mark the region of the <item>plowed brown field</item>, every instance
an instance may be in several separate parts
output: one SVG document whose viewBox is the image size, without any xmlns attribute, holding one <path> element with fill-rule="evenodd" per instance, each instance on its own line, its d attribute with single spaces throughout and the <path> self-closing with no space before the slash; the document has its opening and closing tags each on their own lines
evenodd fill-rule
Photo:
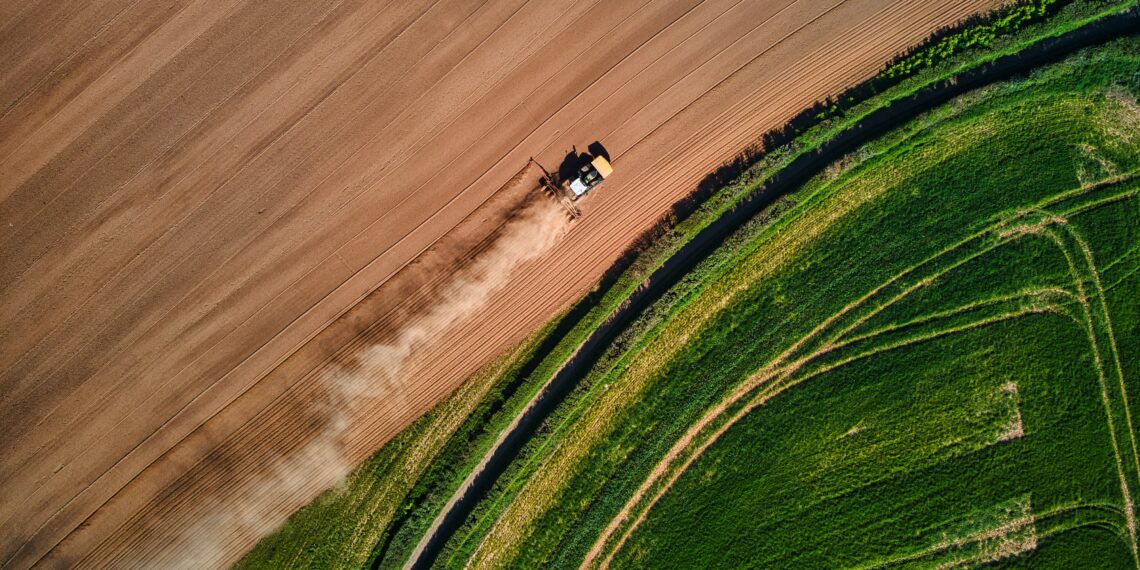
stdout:
<svg viewBox="0 0 1140 570">
<path fill-rule="evenodd" d="M 180 547 L 209 548 L 195 563 L 230 563 L 275 524 L 428 409 L 467 375 L 583 294 L 630 241 L 720 163 L 809 104 L 871 75 L 895 54 L 938 28 L 995 5 L 1000 0 L 678 0 L 674 1 L 376 0 L 34 0 L 0 3 L 0 450 L 0 560 L 4 567 L 153 564 Z M 555 167 L 567 150 L 600 139 L 615 161 L 616 174 L 582 205 L 586 214 L 547 252 L 515 268 L 488 300 L 415 347 L 413 359 L 350 414 L 337 414 L 315 371 L 359 367 L 361 356 L 344 349 L 382 342 L 412 309 L 447 302 L 442 273 L 369 295 L 465 219 L 522 168 L 530 156 Z M 336 439 L 336 457 L 307 452 L 325 437 Z"/>
</svg>

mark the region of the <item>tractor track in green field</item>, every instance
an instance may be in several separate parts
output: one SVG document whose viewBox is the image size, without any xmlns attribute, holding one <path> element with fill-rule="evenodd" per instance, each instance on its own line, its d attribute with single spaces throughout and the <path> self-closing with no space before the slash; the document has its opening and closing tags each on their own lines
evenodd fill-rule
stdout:
<svg viewBox="0 0 1140 570">
<path fill-rule="evenodd" d="M 1085 321 L 1077 323 L 1085 329 L 1092 350 L 1110 435 L 1118 470 L 1131 550 L 1136 567 L 1140 569 L 1140 554 L 1137 547 L 1137 534 L 1134 505 L 1120 448 L 1104 362 L 1097 336 L 1097 325 L 1083 281 L 1085 276 L 1091 277 L 1093 282 L 1097 284 L 1100 300 L 1103 307 L 1102 324 L 1109 332 L 1109 346 L 1114 354 L 1118 353 L 1112 329 L 1111 318 L 1103 298 L 1103 290 L 1099 286 L 1098 274 L 1091 253 L 1083 239 L 1077 231 L 1065 225 L 1065 231 L 1080 245 L 1086 265 L 1086 276 L 1082 275 L 1073 259 L 1072 252 L 1058 233 L 1051 230 L 1046 233 L 1054 241 L 1064 254 L 1077 289 Z M 1125 412 L 1125 429 L 1128 434 L 1132 449 L 1132 456 L 1137 476 L 1140 476 L 1140 457 L 1137 453 L 1135 433 L 1127 403 L 1127 394 L 1119 359 L 1115 359 L 1116 369 L 1120 381 L 1121 397 Z"/>
<path fill-rule="evenodd" d="M 987 531 L 980 531 L 964 538 L 959 538 L 949 543 L 938 544 L 920 551 L 860 566 L 858 570 L 870 570 L 893 567 L 926 559 L 951 549 L 975 545 L 991 537 L 981 536 Z M 1064 516 L 1071 517 L 1081 511 L 1103 512 L 1111 516 L 1124 516 L 1118 506 L 1104 503 L 1074 503 L 1054 508 L 1046 512 L 1033 513 L 1015 521 L 1027 525 L 1035 525 Z M 1035 528 L 1033 533 L 1036 541 L 1063 532 L 1079 528 L 1103 525 L 1123 540 L 1127 540 L 1125 536 L 1120 536 L 1120 526 L 1116 521 L 1109 519 L 1095 519 L 1084 521 L 1078 521 L 1043 530 Z M 965 557 L 951 562 L 948 566 L 955 566 L 988 561 L 975 557 Z M 999 529 L 987 529 L 991 532 Z"/>
</svg>

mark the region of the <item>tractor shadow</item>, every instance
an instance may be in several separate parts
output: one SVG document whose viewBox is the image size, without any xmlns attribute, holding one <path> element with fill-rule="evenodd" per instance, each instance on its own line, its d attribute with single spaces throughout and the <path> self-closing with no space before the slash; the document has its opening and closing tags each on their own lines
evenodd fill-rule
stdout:
<svg viewBox="0 0 1140 570">
<path fill-rule="evenodd" d="M 606 149 L 598 140 L 588 145 L 587 153 L 579 153 L 575 146 L 564 157 L 558 169 L 558 176 L 559 180 L 564 181 L 571 180 L 577 176 L 580 168 L 590 162 L 593 157 L 600 156 L 604 157 L 607 161 L 611 161 L 610 155 Z"/>
<path fill-rule="evenodd" d="M 589 156 L 584 153 L 580 154 L 574 146 L 573 149 L 564 156 L 557 170 L 557 176 L 560 181 L 568 181 L 574 179 L 577 175 L 579 168 L 590 160 Z"/>
</svg>

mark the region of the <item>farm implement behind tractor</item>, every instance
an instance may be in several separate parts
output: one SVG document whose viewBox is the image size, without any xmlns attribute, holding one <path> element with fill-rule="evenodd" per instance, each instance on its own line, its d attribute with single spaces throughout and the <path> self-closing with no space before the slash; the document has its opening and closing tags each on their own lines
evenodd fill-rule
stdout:
<svg viewBox="0 0 1140 570">
<path fill-rule="evenodd" d="M 583 153 L 577 157 L 580 164 L 572 178 L 564 179 L 556 173 L 552 174 L 548 171 L 532 157 L 530 161 L 539 166 L 543 173 L 541 180 L 543 187 L 557 199 L 575 219 L 581 216 L 581 211 L 575 203 L 579 199 L 595 187 L 599 185 L 612 174 L 613 169 L 610 163 L 604 156 Z"/>
</svg>

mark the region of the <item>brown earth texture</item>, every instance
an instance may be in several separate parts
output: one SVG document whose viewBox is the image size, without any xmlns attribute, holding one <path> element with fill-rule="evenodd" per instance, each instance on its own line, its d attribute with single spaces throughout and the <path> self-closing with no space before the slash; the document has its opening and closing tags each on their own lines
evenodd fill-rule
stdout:
<svg viewBox="0 0 1140 570">
<path fill-rule="evenodd" d="M 999 0 L 403 0 L 31 0 L 0 3 L 0 559 L 2 567 L 218 567 L 230 564 L 264 535 L 454 389 L 465 377 L 585 294 L 625 247 L 722 162 L 811 104 L 871 76 L 895 55 L 939 28 L 995 6 Z M 616 167 L 608 182 L 579 202 L 584 216 L 574 221 L 536 189 L 537 172 L 528 157 L 554 169 L 569 150 L 602 142 Z"/>
</svg>

